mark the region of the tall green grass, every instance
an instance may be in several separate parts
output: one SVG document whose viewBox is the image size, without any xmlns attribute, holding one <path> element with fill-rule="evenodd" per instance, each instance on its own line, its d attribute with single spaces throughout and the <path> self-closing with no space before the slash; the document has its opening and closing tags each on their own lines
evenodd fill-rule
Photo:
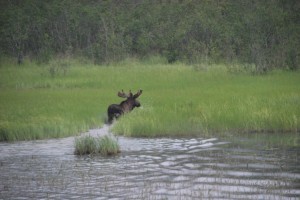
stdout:
<svg viewBox="0 0 300 200">
<path fill-rule="evenodd" d="M 85 90 L 79 89 L 66 90 L 62 89 L 38 89 L 10 90 L 6 89 L 1 91 L 0 96 L 0 140 L 14 141 L 15 140 L 25 140 L 64 137 L 87 131 L 90 127 L 98 127 L 103 124 L 104 107 L 103 101 L 101 104 L 101 96 L 98 90 L 89 89 Z"/>
<path fill-rule="evenodd" d="M 243 73 L 237 74 L 227 73 L 226 69 L 222 68 L 217 68 L 211 71 L 195 71 L 187 67 L 181 66 L 176 66 L 172 68 L 161 69 L 161 72 L 148 73 L 153 75 L 153 88 L 149 88 L 143 95 L 147 94 L 147 100 L 143 99 L 144 107 L 124 117 L 113 127 L 113 131 L 130 136 L 152 136 L 197 135 L 202 134 L 237 132 L 280 132 L 278 131 L 298 132 L 299 128 L 300 106 L 300 78 L 299 73 L 284 72 L 282 71 L 278 72 L 274 71 L 269 74 L 261 76 L 255 76 Z"/>
<path fill-rule="evenodd" d="M 7 63 L 0 66 L 0 140 L 26 140 L 68 136 L 83 132 L 90 128 L 102 126 L 105 119 L 107 106 L 112 103 L 118 103 L 123 100 L 115 95 L 120 89 L 136 91 L 143 88 L 143 93 L 139 98 L 143 108 L 138 108 L 123 117 L 112 126 L 112 132 L 129 136 L 140 136 L 151 137 L 164 136 L 199 135 L 216 133 L 253 132 L 299 132 L 300 124 L 300 72 L 274 71 L 264 75 L 254 75 L 241 71 L 233 74 L 227 66 L 219 65 L 202 65 L 198 67 L 189 66 L 179 63 L 168 65 L 158 58 L 153 58 L 145 61 L 127 60 L 119 63 L 103 66 L 97 66 L 76 61 L 59 61 L 68 63 L 65 71 L 57 71 L 53 74 L 50 69 L 55 65 L 61 66 L 55 62 L 41 66 L 27 61 L 24 65 L 18 66 Z"/>
</svg>

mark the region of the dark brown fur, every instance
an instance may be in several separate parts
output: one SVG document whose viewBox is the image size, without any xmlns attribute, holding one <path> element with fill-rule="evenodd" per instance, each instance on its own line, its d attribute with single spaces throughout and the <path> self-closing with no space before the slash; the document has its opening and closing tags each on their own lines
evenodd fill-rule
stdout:
<svg viewBox="0 0 300 200">
<path fill-rule="evenodd" d="M 120 104 L 111 104 L 108 108 L 107 112 L 108 116 L 108 122 L 110 125 L 113 121 L 113 120 L 118 118 L 125 113 L 127 113 L 134 109 L 136 107 L 140 107 L 141 105 L 139 101 L 136 99 L 142 94 L 142 90 L 140 90 L 134 95 L 133 95 L 130 90 L 129 94 L 125 94 L 123 90 L 121 91 L 123 92 L 118 92 L 118 96 L 124 98 L 126 98 L 126 100 L 121 102 Z"/>
</svg>

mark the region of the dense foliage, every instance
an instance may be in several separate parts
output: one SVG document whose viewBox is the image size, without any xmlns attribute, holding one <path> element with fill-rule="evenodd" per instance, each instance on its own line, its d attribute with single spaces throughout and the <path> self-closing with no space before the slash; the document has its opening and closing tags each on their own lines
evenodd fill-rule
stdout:
<svg viewBox="0 0 300 200">
<path fill-rule="evenodd" d="M 272 68 L 284 68 L 295 69 L 299 67 L 300 4 L 299 0 L 270 0 L 266 1 L 256 0 L 218 0 L 214 1 L 204 0 L 92 0 L 85 1 L 79 0 L 52 0 L 48 1 L 32 0 L 1 0 L 0 5 L 0 54 L 16 57 L 20 64 L 25 56 L 45 63 L 53 56 L 61 55 L 85 57 L 92 60 L 96 63 L 106 63 L 134 56 L 139 58 L 158 54 L 164 57 L 170 62 L 174 62 L 178 60 L 189 63 L 202 62 L 233 62 L 255 64 L 257 70 L 263 71 Z"/>
</svg>

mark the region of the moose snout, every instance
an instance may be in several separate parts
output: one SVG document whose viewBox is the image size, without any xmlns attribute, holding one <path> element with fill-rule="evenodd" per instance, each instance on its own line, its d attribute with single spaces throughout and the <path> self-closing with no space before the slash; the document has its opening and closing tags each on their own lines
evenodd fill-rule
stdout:
<svg viewBox="0 0 300 200">
<path fill-rule="evenodd" d="M 140 107 L 141 106 L 140 102 L 136 102 L 135 105 L 136 107 Z"/>
</svg>

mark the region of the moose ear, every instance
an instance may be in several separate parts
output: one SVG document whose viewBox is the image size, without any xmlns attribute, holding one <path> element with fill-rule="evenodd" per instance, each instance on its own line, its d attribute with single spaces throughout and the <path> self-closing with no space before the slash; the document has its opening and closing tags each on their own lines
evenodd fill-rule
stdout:
<svg viewBox="0 0 300 200">
<path fill-rule="evenodd" d="M 117 95 L 122 98 L 128 98 L 128 95 L 125 94 L 123 90 L 123 88 L 121 92 L 117 92 L 119 93 Z"/>
<path fill-rule="evenodd" d="M 142 94 L 142 90 L 141 89 L 132 97 L 137 98 Z"/>
</svg>

